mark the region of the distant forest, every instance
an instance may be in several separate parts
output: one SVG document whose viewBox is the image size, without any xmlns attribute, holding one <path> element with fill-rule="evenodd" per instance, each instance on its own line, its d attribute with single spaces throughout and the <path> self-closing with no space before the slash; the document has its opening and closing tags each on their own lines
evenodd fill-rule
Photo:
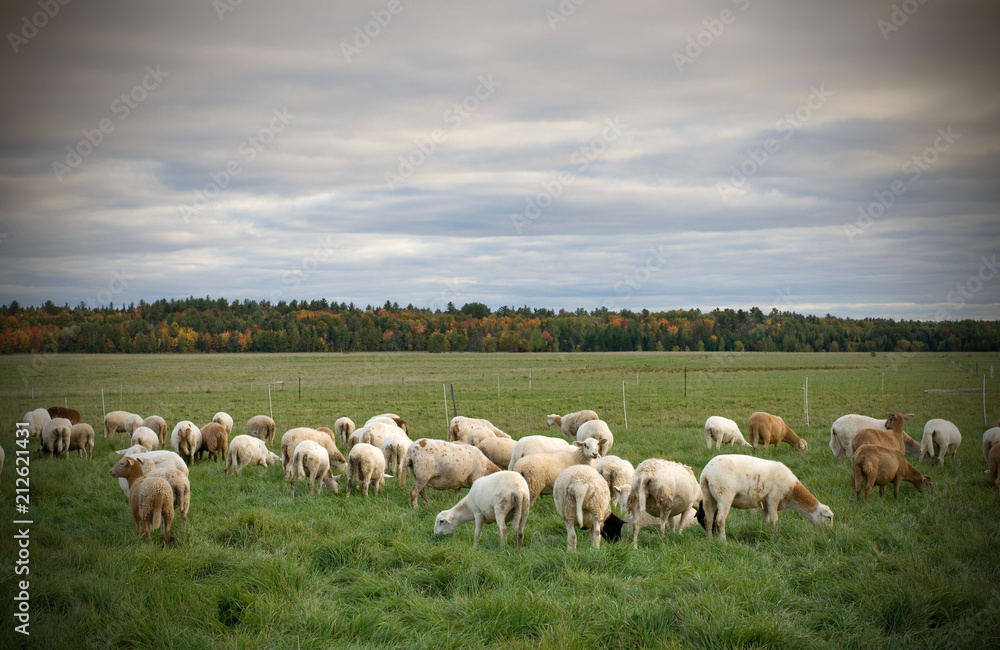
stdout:
<svg viewBox="0 0 1000 650">
<path fill-rule="evenodd" d="M 424 351 L 517 352 L 636 351 L 826 351 L 831 352 L 1000 351 L 1000 321 L 968 320 L 945 322 L 805 316 L 790 312 L 720 309 L 705 313 L 697 309 L 660 311 L 561 310 L 503 307 L 495 310 L 476 302 L 435 311 L 387 302 L 381 307 L 328 303 L 326 299 L 275 303 L 190 297 L 182 300 L 159 300 L 115 308 L 59 307 L 50 301 L 39 307 L 23 308 L 15 301 L 0 308 L 3 319 L 1 353 L 83 352 L 87 353 Z"/>
</svg>

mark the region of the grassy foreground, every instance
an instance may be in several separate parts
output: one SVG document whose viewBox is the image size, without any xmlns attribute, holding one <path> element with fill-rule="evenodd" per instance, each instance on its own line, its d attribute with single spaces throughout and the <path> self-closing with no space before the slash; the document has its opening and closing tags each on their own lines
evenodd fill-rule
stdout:
<svg viewBox="0 0 1000 650">
<path fill-rule="evenodd" d="M 1000 494 L 984 475 L 982 394 L 924 394 L 924 388 L 979 388 L 985 379 L 990 426 L 996 422 L 998 381 L 987 378 L 997 354 L 730 354 L 680 353 L 428 355 L 396 353 L 343 355 L 76 355 L 0 357 L 0 441 L 7 455 L 0 479 L 0 550 L 5 616 L 0 625 L 0 646 L 51 648 L 609 647 L 966 648 L 1000 647 Z M 528 518 L 525 549 L 500 548 L 494 525 L 485 528 L 480 548 L 472 549 L 472 523 L 443 539 L 432 535 L 434 515 L 454 504 L 452 493 L 429 491 L 434 502 L 414 511 L 395 480 L 377 497 L 301 494 L 293 501 L 279 468 L 250 468 L 240 477 L 223 477 L 223 465 L 205 460 L 191 468 L 192 500 L 188 523 L 175 519 L 173 544 L 164 550 L 159 532 L 147 546 L 135 532 L 125 496 L 107 472 L 127 443 L 123 433 L 109 441 L 99 432 L 93 460 L 42 458 L 31 445 L 30 638 L 15 633 L 16 566 L 14 425 L 29 409 L 67 403 L 100 431 L 103 388 L 106 407 L 204 424 L 220 409 L 233 415 L 236 435 L 250 416 L 272 410 L 280 433 L 294 426 L 330 426 L 342 414 L 360 423 L 377 412 L 396 411 L 410 423 L 412 437 L 444 438 L 452 385 L 459 414 L 487 417 L 514 437 L 547 432 L 544 415 L 594 407 L 608 422 L 616 436 L 613 452 L 636 463 L 652 455 L 687 463 L 698 473 L 716 451 L 706 449 L 701 426 L 710 414 L 729 416 L 745 428 L 749 414 L 758 409 L 780 414 L 811 446 L 803 455 L 786 445 L 767 456 L 785 462 L 836 517 L 833 533 L 817 530 L 794 512 L 784 511 L 776 533 L 761 525 L 759 512 L 733 511 L 727 524 L 728 542 L 708 541 L 699 527 L 660 540 L 653 529 L 642 530 L 637 551 L 628 542 L 592 548 L 583 534 L 576 553 L 566 552 L 566 532 L 548 497 L 541 497 Z M 916 414 L 906 431 L 919 440 L 924 420 L 939 416 L 956 422 L 965 438 L 957 458 L 940 467 L 917 463 L 934 478 L 935 492 L 923 495 L 905 483 L 899 496 L 855 500 L 848 463 L 836 463 L 828 447 L 830 422 L 848 411 L 880 416 L 893 409 Z M 808 378 L 809 425 L 805 425 L 804 398 Z"/>
</svg>

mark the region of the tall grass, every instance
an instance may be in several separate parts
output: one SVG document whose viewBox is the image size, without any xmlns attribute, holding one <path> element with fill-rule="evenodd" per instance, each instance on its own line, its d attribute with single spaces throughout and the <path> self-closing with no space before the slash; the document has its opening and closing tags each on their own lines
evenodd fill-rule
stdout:
<svg viewBox="0 0 1000 650">
<path fill-rule="evenodd" d="M 487 526 L 479 548 L 473 548 L 471 523 L 445 538 L 432 535 L 434 515 L 454 503 L 452 493 L 429 490 L 432 502 L 414 510 L 394 479 L 379 496 L 300 494 L 293 500 L 279 468 L 248 468 L 241 477 L 224 477 L 222 464 L 204 460 L 191 467 L 192 499 L 188 523 L 175 519 L 171 546 L 164 549 L 158 532 L 148 546 L 135 531 L 125 497 L 108 471 L 126 444 L 122 433 L 107 442 L 99 432 L 94 459 L 31 457 L 31 647 L 325 648 L 334 647 L 720 647 L 1000 647 L 1000 585 L 996 548 L 1000 492 L 990 486 L 981 454 L 981 394 L 924 395 L 924 388 L 978 387 L 998 355 L 706 354 L 563 354 L 559 355 L 380 355 L 54 356 L 33 365 L 30 357 L 0 357 L 1 440 L 8 458 L 0 479 L 4 532 L 0 539 L 8 607 L 14 594 L 13 423 L 33 407 L 69 403 L 100 430 L 102 387 L 107 407 L 205 423 L 220 409 L 233 415 L 238 433 L 248 417 L 269 412 L 267 383 L 284 379 L 284 390 L 272 386 L 271 401 L 280 432 L 297 425 L 328 426 L 342 414 L 359 422 L 385 410 L 402 414 L 416 436 L 443 438 L 453 384 L 459 413 L 489 418 L 514 436 L 545 433 L 545 414 L 596 408 L 616 432 L 613 452 L 636 462 L 652 455 L 688 463 L 698 472 L 716 452 L 706 449 L 701 428 L 707 415 L 720 414 L 744 423 L 754 409 L 779 413 L 810 443 L 803 455 L 785 445 L 767 455 L 788 465 L 837 518 L 833 533 L 816 529 L 794 512 L 783 512 L 777 532 L 762 525 L 757 512 L 734 511 L 727 522 L 728 542 L 708 541 L 698 527 L 660 540 L 652 528 L 641 531 L 638 550 L 626 542 L 593 548 L 582 535 L 577 553 L 566 552 L 566 530 L 549 497 L 541 497 L 529 516 L 523 550 L 499 546 L 495 526 Z M 907 431 L 919 439 L 923 420 L 940 416 L 956 422 L 965 437 L 957 458 L 940 467 L 918 463 L 935 481 L 935 492 L 923 495 L 905 483 L 899 495 L 856 500 L 847 463 L 837 463 L 827 447 L 832 419 L 848 411 L 880 416 L 890 409 L 916 413 Z M 0 643 L 18 648 L 10 615 Z M 809 377 L 809 426 L 804 423 L 804 378 Z M 991 407 L 998 384 L 986 380 Z"/>
</svg>

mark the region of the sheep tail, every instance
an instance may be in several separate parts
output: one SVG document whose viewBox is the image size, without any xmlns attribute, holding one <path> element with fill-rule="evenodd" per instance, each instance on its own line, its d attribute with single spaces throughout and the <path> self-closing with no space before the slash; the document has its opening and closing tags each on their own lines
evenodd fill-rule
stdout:
<svg viewBox="0 0 1000 650">
<path fill-rule="evenodd" d="M 161 515 L 164 505 L 164 495 L 158 491 L 153 498 L 153 506 L 151 516 L 151 528 L 155 530 L 161 527 Z"/>
<path fill-rule="evenodd" d="M 583 514 L 583 499 L 580 495 L 576 495 L 576 512 L 577 526 L 582 529 L 584 525 Z"/>
</svg>

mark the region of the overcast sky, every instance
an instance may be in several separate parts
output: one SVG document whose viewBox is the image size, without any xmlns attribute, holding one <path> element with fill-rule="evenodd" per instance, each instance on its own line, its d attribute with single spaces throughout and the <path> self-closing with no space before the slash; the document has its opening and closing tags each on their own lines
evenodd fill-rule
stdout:
<svg viewBox="0 0 1000 650">
<path fill-rule="evenodd" d="M 441 309 L 447 302 L 576 309 L 777 308 L 806 314 L 919 319 L 1000 318 L 1000 40 L 995 36 L 1000 10 L 993 2 L 875 1 L 820 3 L 717 0 L 676 2 L 387 0 L 266 3 L 260 0 L 105 1 L 9 0 L 2 4 L 0 175 L 0 302 L 107 305 L 192 295 L 273 301 L 322 298 L 365 305 L 389 301 Z"/>
</svg>

